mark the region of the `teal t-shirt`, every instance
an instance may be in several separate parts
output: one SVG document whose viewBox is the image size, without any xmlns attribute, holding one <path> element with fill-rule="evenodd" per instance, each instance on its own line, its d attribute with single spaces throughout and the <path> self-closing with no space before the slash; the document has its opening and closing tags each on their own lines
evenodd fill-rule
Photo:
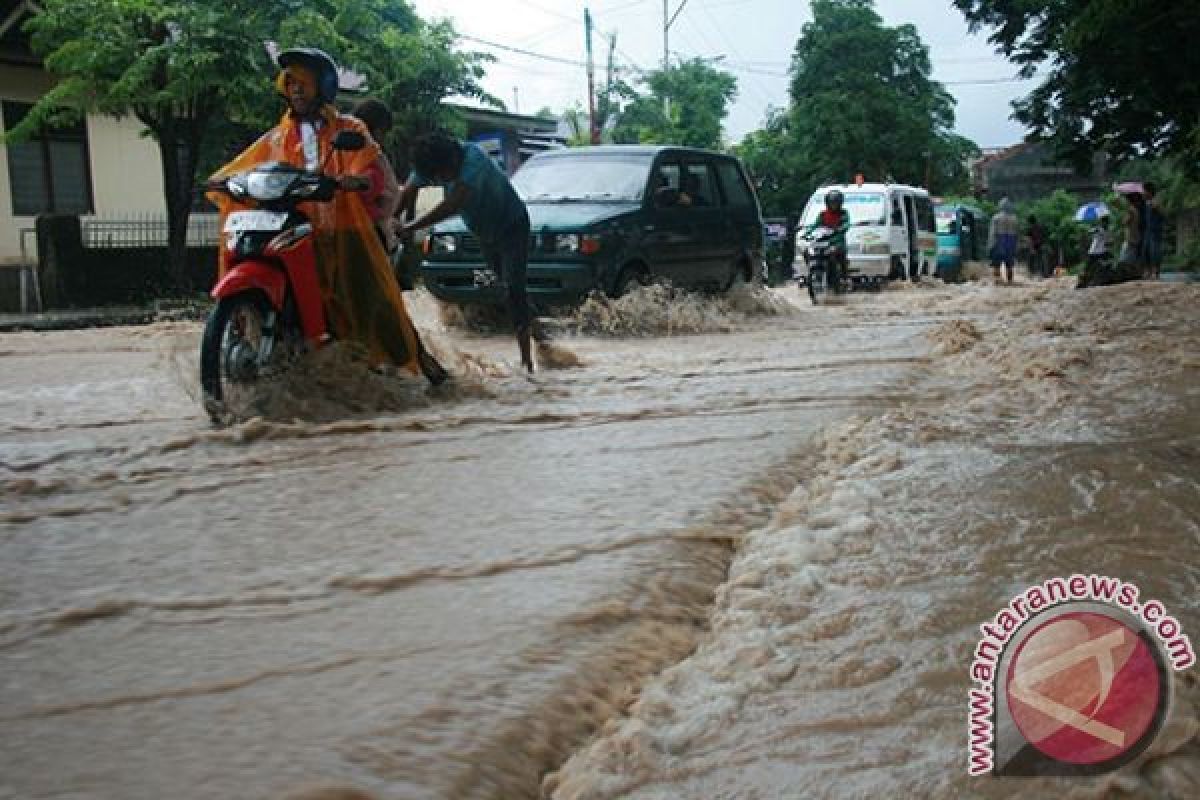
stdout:
<svg viewBox="0 0 1200 800">
<path fill-rule="evenodd" d="M 520 225 L 527 225 L 527 210 L 504 173 L 482 149 L 473 143 L 462 143 L 463 160 L 458 178 L 442 185 L 448 190 L 453 189 L 460 182 L 469 189 L 467 201 L 460 214 L 468 229 L 483 242 L 498 242 Z M 431 181 L 413 170 L 407 182 L 420 186 L 434 185 Z"/>
</svg>

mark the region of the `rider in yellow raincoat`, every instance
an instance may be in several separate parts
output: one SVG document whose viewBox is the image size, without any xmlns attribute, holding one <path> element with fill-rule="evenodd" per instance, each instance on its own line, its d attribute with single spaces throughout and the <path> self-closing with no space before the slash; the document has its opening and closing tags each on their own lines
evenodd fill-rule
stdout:
<svg viewBox="0 0 1200 800">
<path fill-rule="evenodd" d="M 279 124 L 211 177 L 212 182 L 269 161 L 282 162 L 339 177 L 340 189 L 331 202 L 301 204 L 314 226 L 318 274 L 328 329 L 340 340 L 362 344 L 371 363 L 391 363 L 416 373 L 420 368 L 434 384 L 447 377 L 440 366 L 423 349 L 366 206 L 383 189 L 384 179 L 378 161 L 381 151 L 361 121 L 338 113 L 333 105 L 338 85 L 337 67 L 331 58 L 320 50 L 302 47 L 280 53 L 277 86 L 290 105 Z M 353 130 L 366 136 L 367 147 L 356 151 L 334 151 L 331 144 L 338 131 Z M 220 210 L 222 229 L 226 215 L 243 207 L 223 192 L 208 195 Z M 229 254 L 221 247 L 219 276 L 227 270 Z"/>
</svg>

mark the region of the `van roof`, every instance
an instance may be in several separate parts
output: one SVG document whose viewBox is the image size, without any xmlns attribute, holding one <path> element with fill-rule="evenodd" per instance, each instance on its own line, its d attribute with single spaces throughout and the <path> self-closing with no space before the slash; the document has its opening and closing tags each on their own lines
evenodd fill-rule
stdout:
<svg viewBox="0 0 1200 800">
<path fill-rule="evenodd" d="M 854 184 L 833 184 L 820 187 L 817 192 L 826 192 L 836 189 L 844 193 L 857 192 L 883 192 L 893 190 L 904 190 L 919 194 L 929 194 L 927 189 L 904 184 L 886 183 L 863 183 L 862 185 Z"/>
<path fill-rule="evenodd" d="M 637 156 L 652 157 L 664 152 L 734 160 L 733 156 L 720 152 L 682 146 L 666 145 L 588 145 L 588 146 L 564 148 L 544 151 L 536 155 L 539 159 L 558 158 L 575 158 L 591 156 Z"/>
</svg>

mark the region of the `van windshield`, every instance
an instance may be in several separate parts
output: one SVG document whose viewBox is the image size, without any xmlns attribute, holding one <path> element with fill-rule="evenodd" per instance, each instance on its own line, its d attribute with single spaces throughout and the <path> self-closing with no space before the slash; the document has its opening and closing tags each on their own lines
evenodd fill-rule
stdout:
<svg viewBox="0 0 1200 800">
<path fill-rule="evenodd" d="M 513 175 L 512 184 L 520 197 L 528 203 L 567 203 L 572 202 L 627 203 L 641 202 L 647 181 L 651 159 L 625 156 L 555 156 L 531 159 Z"/>
<path fill-rule="evenodd" d="M 873 192 L 844 192 L 844 207 L 849 214 L 852 225 L 885 225 L 885 199 L 883 193 Z M 804 214 L 802 225 L 808 226 L 815 223 L 820 213 L 825 207 L 825 192 L 816 192 L 811 198 Z"/>
</svg>

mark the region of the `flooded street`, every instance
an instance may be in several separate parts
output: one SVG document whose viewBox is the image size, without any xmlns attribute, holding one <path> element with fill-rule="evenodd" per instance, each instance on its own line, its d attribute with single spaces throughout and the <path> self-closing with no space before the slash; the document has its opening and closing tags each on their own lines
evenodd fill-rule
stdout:
<svg viewBox="0 0 1200 800">
<path fill-rule="evenodd" d="M 445 329 L 422 296 L 415 315 L 460 385 L 431 394 L 391 376 L 291 393 L 264 417 L 213 429 L 195 396 L 196 324 L 0 336 L 0 798 L 355 798 L 473 798 L 1010 796 L 1031 784 L 966 777 L 967 668 L 983 622 L 1028 584 L 1077 571 L 1120 576 L 1162 600 L 1193 637 L 1200 635 L 1200 354 L 1195 287 L 1138 284 L 1078 293 L 1059 283 L 1012 288 L 927 286 L 853 295 L 842 305 L 813 309 L 793 291 L 743 302 L 659 306 L 645 337 L 632 325 L 602 307 L 581 311 L 578 334 L 558 341 L 581 365 L 521 376 L 512 339 Z M 1038 787 L 1061 794 L 1193 797 L 1200 793 L 1200 699 L 1190 673 L 1179 682 L 1167 727 L 1149 756 L 1114 775 Z"/>
</svg>

